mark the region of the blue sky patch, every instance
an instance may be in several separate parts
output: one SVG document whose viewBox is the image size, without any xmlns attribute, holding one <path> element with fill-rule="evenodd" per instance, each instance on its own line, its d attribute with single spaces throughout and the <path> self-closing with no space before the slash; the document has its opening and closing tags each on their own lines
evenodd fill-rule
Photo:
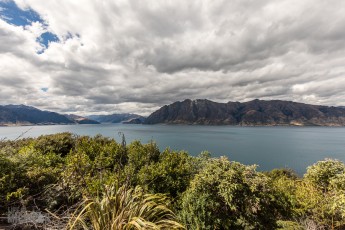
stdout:
<svg viewBox="0 0 345 230">
<path fill-rule="evenodd" d="M 24 27 L 30 25 L 34 22 L 38 22 L 42 23 L 45 27 L 48 27 L 48 24 L 42 19 L 38 13 L 31 9 L 27 9 L 23 10 L 18 7 L 15 3 L 14 1 L 0 1 L 0 18 L 10 24 L 17 26 L 22 26 Z M 39 42 L 43 47 L 48 48 L 50 42 L 58 42 L 59 38 L 54 34 L 50 32 L 46 32 L 41 35 L 41 36 L 37 38 L 37 42 Z M 44 52 L 44 50 L 39 52 L 40 53 Z"/>
<path fill-rule="evenodd" d="M 57 42 L 59 41 L 58 37 L 54 34 L 50 32 L 46 32 L 44 33 L 38 38 L 38 42 L 39 42 L 47 48 L 49 44 L 49 42 Z"/>
<path fill-rule="evenodd" d="M 40 89 L 42 90 L 40 91 L 47 92 L 49 88 L 45 87 L 44 87 Z"/>
<path fill-rule="evenodd" d="M 0 1 L 0 7 L 1 9 L 0 14 L 2 19 L 8 23 L 11 24 L 18 26 L 24 26 L 29 25 L 33 22 L 40 21 L 38 22 L 44 23 L 44 22 L 36 12 L 30 9 L 24 10 L 20 9 L 13 1 Z"/>
</svg>

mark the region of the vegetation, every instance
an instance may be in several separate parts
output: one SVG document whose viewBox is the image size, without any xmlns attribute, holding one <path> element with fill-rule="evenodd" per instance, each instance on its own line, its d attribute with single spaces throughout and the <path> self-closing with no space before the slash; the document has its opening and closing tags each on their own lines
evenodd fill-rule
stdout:
<svg viewBox="0 0 345 230">
<path fill-rule="evenodd" d="M 76 136 L 69 133 L 62 133 L 12 141 L 6 140 L 0 141 L 0 215 L 7 215 L 9 208 L 16 207 L 31 212 L 39 212 L 48 216 L 49 222 L 19 222 L 31 228 L 45 228 L 47 223 L 55 223 L 67 229 L 284 229 L 345 229 L 345 164 L 337 160 L 326 159 L 308 167 L 305 175 L 300 177 L 290 169 L 276 169 L 269 172 L 258 172 L 255 165 L 249 166 L 224 158 L 213 158 L 205 151 L 195 158 L 184 151 L 160 150 L 154 142 L 145 144 L 135 141 L 127 145 L 124 139 L 120 142 L 101 136 L 90 137 L 86 136 Z"/>
<path fill-rule="evenodd" d="M 161 194 L 144 194 L 142 189 L 139 187 L 129 189 L 123 186 L 119 188 L 115 187 L 106 187 L 104 193 L 101 197 L 85 198 L 85 199 L 80 208 L 82 210 L 76 210 L 76 216 L 71 218 L 67 228 L 74 229 L 80 227 L 84 229 L 89 229 L 89 228 L 97 230 L 128 229 L 185 229 L 182 225 L 175 221 L 176 217 L 172 211 L 166 207 L 167 198 Z"/>
</svg>

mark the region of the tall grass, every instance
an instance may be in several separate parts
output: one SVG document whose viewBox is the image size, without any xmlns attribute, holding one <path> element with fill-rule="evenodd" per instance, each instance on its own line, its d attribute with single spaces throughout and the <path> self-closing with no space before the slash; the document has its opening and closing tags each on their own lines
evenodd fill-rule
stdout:
<svg viewBox="0 0 345 230">
<path fill-rule="evenodd" d="M 131 188 L 111 186 L 106 188 L 104 193 L 100 196 L 93 198 L 85 198 L 84 201 L 69 222 L 68 229 L 83 229 L 106 230 L 157 229 L 184 229 L 184 227 L 176 221 L 176 217 L 172 211 L 166 206 L 167 198 L 161 194 L 145 194 L 140 187 Z"/>
</svg>

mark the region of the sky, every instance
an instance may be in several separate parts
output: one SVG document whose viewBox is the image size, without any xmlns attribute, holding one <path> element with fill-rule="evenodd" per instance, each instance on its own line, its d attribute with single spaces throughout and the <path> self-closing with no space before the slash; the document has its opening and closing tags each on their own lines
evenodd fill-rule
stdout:
<svg viewBox="0 0 345 230">
<path fill-rule="evenodd" d="M 243 102 L 255 99 L 270 100 L 290 100 L 304 103 L 337 106 L 345 106 L 345 1 L 333 0 L 170 0 L 163 1 L 113 0 L 48 0 L 0 0 L 0 104 L 24 104 L 51 111 L 84 115 L 93 114 L 132 113 L 147 115 L 164 105 L 187 99 L 207 99 L 219 102 L 238 101 Z"/>
</svg>

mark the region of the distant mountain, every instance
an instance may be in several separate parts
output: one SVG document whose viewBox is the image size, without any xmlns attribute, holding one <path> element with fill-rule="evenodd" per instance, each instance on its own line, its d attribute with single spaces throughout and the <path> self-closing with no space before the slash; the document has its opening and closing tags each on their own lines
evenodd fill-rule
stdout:
<svg viewBox="0 0 345 230">
<path fill-rule="evenodd" d="M 121 114 L 103 115 L 91 115 L 86 117 L 90 119 L 102 123 L 116 123 L 127 122 L 133 119 L 145 119 L 145 118 L 139 115 L 135 114 L 131 114 L 125 113 L 126 114 Z"/>
<path fill-rule="evenodd" d="M 298 126 L 345 126 L 345 108 L 312 105 L 287 101 L 274 100 L 270 101 L 256 100 L 242 103 L 238 102 L 219 103 L 207 100 L 190 100 L 188 99 L 181 102 L 177 102 L 164 106 L 147 117 L 145 121 L 146 124 L 155 124 L 159 123 L 174 124 L 188 124 L 221 125 L 259 126 L 291 125 Z"/>
<path fill-rule="evenodd" d="M 0 107 L 0 125 L 28 125 L 37 124 L 41 125 L 52 124 L 73 124 L 74 122 L 70 120 L 66 117 L 60 114 L 54 112 L 44 111 L 38 109 L 30 106 L 20 105 L 5 105 Z"/>
<path fill-rule="evenodd" d="M 139 117 L 137 118 L 133 118 L 129 120 L 125 121 L 122 122 L 125 124 L 143 124 L 145 122 L 145 118 L 143 117 Z"/>
<path fill-rule="evenodd" d="M 70 114 L 66 114 L 63 116 L 65 116 L 69 119 L 76 123 L 81 124 L 100 124 L 100 123 L 94 120 L 92 120 L 88 118 L 76 115 Z"/>
</svg>

